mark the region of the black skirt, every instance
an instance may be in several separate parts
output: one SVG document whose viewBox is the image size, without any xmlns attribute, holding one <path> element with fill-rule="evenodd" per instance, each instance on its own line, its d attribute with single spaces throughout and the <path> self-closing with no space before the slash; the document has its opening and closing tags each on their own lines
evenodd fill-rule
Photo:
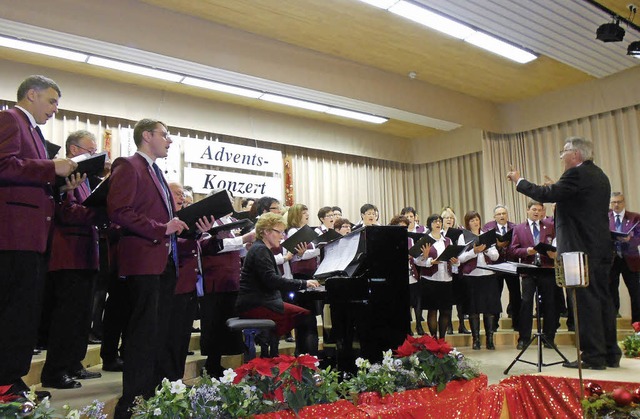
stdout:
<svg viewBox="0 0 640 419">
<path fill-rule="evenodd" d="M 478 314 L 482 313 L 495 314 L 502 312 L 500 296 L 501 297 L 500 285 L 496 275 L 478 276 L 466 276 L 465 274 L 464 279 L 466 291 L 466 299 L 465 303 L 466 313 L 471 314 Z"/>
<path fill-rule="evenodd" d="M 420 280 L 422 291 L 422 299 L 423 309 L 432 310 L 451 310 L 454 303 L 453 285 L 452 281 L 447 281 L 449 282 L 428 280 L 425 278 L 421 278 Z"/>
</svg>

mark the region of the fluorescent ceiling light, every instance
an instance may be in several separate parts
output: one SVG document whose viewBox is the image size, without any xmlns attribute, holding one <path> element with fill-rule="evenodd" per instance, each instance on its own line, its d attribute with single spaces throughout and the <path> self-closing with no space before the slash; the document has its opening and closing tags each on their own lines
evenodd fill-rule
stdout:
<svg viewBox="0 0 640 419">
<path fill-rule="evenodd" d="M 439 31 L 456 38 L 463 39 L 476 32 L 471 28 L 435 13 L 417 5 L 406 1 L 400 1 L 388 9 L 390 12 L 406 18 L 435 30 Z"/>
<path fill-rule="evenodd" d="M 17 39 L 0 36 L 0 46 L 26 51 L 61 58 L 81 62 L 87 61 L 88 55 L 60 48 L 52 47 L 36 43 L 23 41 Z"/>
<path fill-rule="evenodd" d="M 387 9 L 391 6 L 399 1 L 400 0 L 359 0 L 363 2 L 379 8 L 386 9 Z"/>
<path fill-rule="evenodd" d="M 185 77 L 182 83 L 188 85 L 221 92 L 252 98 L 258 98 L 264 93 L 259 91 L 248 89 L 238 87 L 227 84 L 219 83 L 202 79 L 190 77 Z"/>
<path fill-rule="evenodd" d="M 174 82 L 180 82 L 184 76 L 177 74 L 154 69 L 147 67 L 131 64 L 120 61 L 91 56 L 86 63 L 90 64 L 122 71 L 140 75 L 164 80 Z"/>
<path fill-rule="evenodd" d="M 522 64 L 535 60 L 537 57 L 533 54 L 486 34 L 477 31 L 469 37 L 464 39 L 464 41 L 491 52 L 502 56 Z"/>
<path fill-rule="evenodd" d="M 329 108 L 329 106 L 288 97 L 266 93 L 258 98 L 267 101 L 300 108 L 320 112 L 326 112 Z"/>
<path fill-rule="evenodd" d="M 389 119 L 369 114 L 366 114 L 339 108 L 329 108 L 326 113 L 338 116 L 359 120 L 372 123 L 379 124 L 386 122 Z"/>
</svg>

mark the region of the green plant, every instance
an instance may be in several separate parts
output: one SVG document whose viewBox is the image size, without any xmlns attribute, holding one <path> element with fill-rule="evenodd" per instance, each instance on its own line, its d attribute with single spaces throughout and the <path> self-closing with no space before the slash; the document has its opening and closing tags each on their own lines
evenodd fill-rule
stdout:
<svg viewBox="0 0 640 419">
<path fill-rule="evenodd" d="M 635 333 L 631 335 L 626 337 L 621 343 L 622 349 L 625 356 L 631 358 L 640 357 L 640 322 L 634 322 L 633 325 L 634 331 Z"/>
</svg>

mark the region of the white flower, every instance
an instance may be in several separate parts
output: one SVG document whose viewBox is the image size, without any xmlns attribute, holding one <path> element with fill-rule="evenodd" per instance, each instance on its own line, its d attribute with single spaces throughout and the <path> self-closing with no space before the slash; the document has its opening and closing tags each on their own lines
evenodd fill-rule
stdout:
<svg viewBox="0 0 640 419">
<path fill-rule="evenodd" d="M 233 383 L 234 380 L 237 375 L 233 369 L 229 368 L 224 371 L 223 375 L 224 376 L 220 378 L 220 382 L 224 384 L 229 384 Z"/>
<path fill-rule="evenodd" d="M 171 382 L 171 386 L 170 391 L 173 394 L 181 394 L 185 392 L 186 390 L 186 385 L 182 383 L 181 379 L 174 382 Z"/>
<path fill-rule="evenodd" d="M 369 361 L 360 357 L 358 357 L 355 361 L 355 363 L 358 368 L 362 368 L 367 369 L 371 367 L 371 365 Z"/>
<path fill-rule="evenodd" d="M 394 359 L 394 364 L 395 368 L 399 369 L 400 368 L 402 367 L 402 361 L 400 359 L 396 359 L 395 361 Z"/>
<path fill-rule="evenodd" d="M 409 358 L 410 363 L 414 366 L 416 367 L 419 366 L 420 362 L 419 358 L 414 354 L 412 354 Z"/>
<path fill-rule="evenodd" d="M 392 357 L 392 350 L 390 349 L 388 350 L 383 352 L 383 358 L 386 359 L 391 359 Z"/>
<path fill-rule="evenodd" d="M 162 412 L 160 408 L 156 408 L 155 410 L 154 408 L 153 415 L 156 416 L 161 416 Z"/>
<path fill-rule="evenodd" d="M 78 410 L 74 409 L 75 410 L 70 410 L 65 417 L 67 419 L 80 419 L 81 417 L 81 416 Z"/>
<path fill-rule="evenodd" d="M 383 367 L 387 368 L 385 369 L 393 370 L 394 364 L 394 363 L 393 359 L 385 357 L 382 362 Z"/>
</svg>

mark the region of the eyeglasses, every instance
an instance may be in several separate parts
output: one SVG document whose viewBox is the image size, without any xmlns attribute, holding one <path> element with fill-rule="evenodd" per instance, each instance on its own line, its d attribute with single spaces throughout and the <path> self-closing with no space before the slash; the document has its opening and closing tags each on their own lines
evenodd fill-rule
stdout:
<svg viewBox="0 0 640 419">
<path fill-rule="evenodd" d="M 285 232 L 280 230 L 274 229 L 269 229 L 272 231 L 281 234 L 279 235 L 284 235 L 285 233 Z"/>
<path fill-rule="evenodd" d="M 167 131 L 157 130 L 151 130 L 150 132 L 156 133 L 160 133 L 161 137 L 166 140 L 170 140 L 170 137 L 168 132 Z"/>
<path fill-rule="evenodd" d="M 93 150 L 85 148 L 77 144 L 72 144 L 78 148 L 85 151 L 91 155 L 94 155 L 97 151 L 98 150 L 94 149 Z"/>
</svg>

